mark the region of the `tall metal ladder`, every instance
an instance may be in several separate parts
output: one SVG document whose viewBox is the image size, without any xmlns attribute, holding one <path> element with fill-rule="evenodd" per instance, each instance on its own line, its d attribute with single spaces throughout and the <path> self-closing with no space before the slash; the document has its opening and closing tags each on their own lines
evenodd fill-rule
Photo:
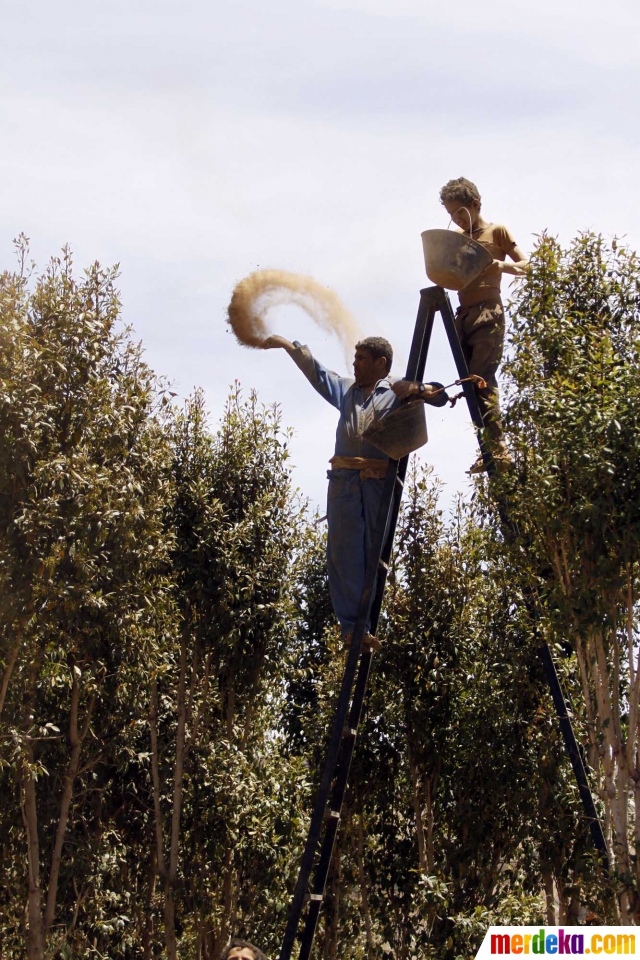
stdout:
<svg viewBox="0 0 640 960">
<path fill-rule="evenodd" d="M 298 960 L 309 960 L 330 866 L 373 657 L 372 648 L 363 645 L 366 623 L 370 620 L 372 633 L 376 631 L 390 562 L 408 460 L 407 456 L 398 461 L 390 459 L 384 484 L 376 527 L 366 567 L 365 580 L 336 710 L 330 733 L 325 762 L 316 798 L 298 877 L 290 908 L 279 960 L 290 960 L 304 909 L 317 851 L 322 836 L 320 851 L 309 895 L 307 915 L 302 933 Z M 436 313 L 440 313 L 460 379 L 468 378 L 469 372 L 455 327 L 453 313 L 447 292 L 438 286 L 421 290 L 419 306 L 406 373 L 406 380 L 422 382 Z M 557 714 L 566 750 L 569 755 L 594 845 L 600 853 L 606 870 L 606 843 L 590 789 L 582 756 L 577 743 L 549 646 L 545 642 L 538 650 Z M 467 381 L 462 386 L 472 421 L 477 429 L 481 453 L 490 478 L 496 467 L 482 437 L 483 419 L 473 384 Z M 517 532 L 502 503 L 499 510 L 505 532 L 513 537 Z M 535 597 L 525 593 L 525 602 L 531 614 L 535 615 Z"/>
</svg>

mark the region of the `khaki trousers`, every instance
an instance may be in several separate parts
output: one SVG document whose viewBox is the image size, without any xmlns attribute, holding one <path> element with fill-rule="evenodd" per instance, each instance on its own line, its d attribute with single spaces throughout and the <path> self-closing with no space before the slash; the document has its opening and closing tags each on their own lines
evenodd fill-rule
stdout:
<svg viewBox="0 0 640 960">
<path fill-rule="evenodd" d="M 504 308 L 500 299 L 489 299 L 468 307 L 459 307 L 455 319 L 456 328 L 470 373 L 479 375 L 486 381 L 487 387 L 482 390 L 475 387 L 481 411 L 484 417 L 486 437 L 491 453 L 500 455 L 507 451 L 504 439 L 499 402 L 499 393 L 496 375 L 503 351 L 505 324 Z"/>
</svg>

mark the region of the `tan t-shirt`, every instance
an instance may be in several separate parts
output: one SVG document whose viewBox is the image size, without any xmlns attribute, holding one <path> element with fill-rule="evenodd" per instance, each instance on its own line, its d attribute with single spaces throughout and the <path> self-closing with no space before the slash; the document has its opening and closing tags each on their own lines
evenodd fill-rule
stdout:
<svg viewBox="0 0 640 960">
<path fill-rule="evenodd" d="M 498 268 L 492 265 L 479 277 L 458 293 L 460 305 L 464 307 L 474 305 L 485 300 L 500 298 L 501 273 Z M 516 245 L 516 241 L 510 232 L 505 226 L 498 224 L 490 224 L 474 231 L 472 235 L 473 239 L 486 248 L 494 260 L 504 261 Z"/>
</svg>

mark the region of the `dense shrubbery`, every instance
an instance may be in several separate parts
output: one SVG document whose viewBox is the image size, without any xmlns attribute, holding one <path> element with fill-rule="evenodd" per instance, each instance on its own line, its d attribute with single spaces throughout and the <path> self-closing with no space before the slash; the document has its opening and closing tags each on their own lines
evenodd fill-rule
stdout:
<svg viewBox="0 0 640 960">
<path fill-rule="evenodd" d="M 177 410 L 120 321 L 114 274 L 95 265 L 77 281 L 68 254 L 33 282 L 26 276 L 24 244 L 22 271 L 3 275 L 0 290 L 0 650 L 0 790 L 0 954 L 10 958 L 76 957 L 216 958 L 231 932 L 248 936 L 275 956 L 295 876 L 342 662 L 327 596 L 322 528 L 308 516 L 289 483 L 287 440 L 277 413 L 234 390 L 218 427 L 210 429 L 200 394 Z M 503 482 L 523 540 L 506 544 L 485 486 L 447 520 L 437 506 L 438 485 L 426 474 L 413 475 L 405 501 L 374 671 L 315 952 L 322 959 L 468 957 L 490 922 L 582 921 L 587 915 L 633 923 L 637 908 L 636 809 L 640 780 L 637 735 L 640 668 L 637 664 L 638 515 L 638 265 L 634 256 L 588 235 L 565 251 L 543 237 L 517 297 L 507 421 L 517 467 Z M 534 651 L 534 631 L 519 597 L 522 584 L 537 594 L 542 628 L 557 656 L 602 807 L 613 870 L 609 886 L 598 871 Z"/>
</svg>

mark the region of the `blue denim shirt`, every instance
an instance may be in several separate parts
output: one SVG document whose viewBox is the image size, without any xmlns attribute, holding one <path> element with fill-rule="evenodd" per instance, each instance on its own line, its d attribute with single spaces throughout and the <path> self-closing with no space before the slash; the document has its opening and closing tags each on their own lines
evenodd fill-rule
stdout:
<svg viewBox="0 0 640 960">
<path fill-rule="evenodd" d="M 397 378 L 385 377 L 377 382 L 371 394 L 365 398 L 363 389 L 356 385 L 354 378 L 342 377 L 326 368 L 313 357 L 308 347 L 294 340 L 295 352 L 291 354 L 294 361 L 320 395 L 340 411 L 340 415 L 336 435 L 335 455 L 349 457 L 359 457 L 388 460 L 387 456 L 374 445 L 363 439 L 362 434 L 373 421 L 382 417 L 398 406 L 400 402 L 391 389 L 391 385 Z"/>
</svg>

